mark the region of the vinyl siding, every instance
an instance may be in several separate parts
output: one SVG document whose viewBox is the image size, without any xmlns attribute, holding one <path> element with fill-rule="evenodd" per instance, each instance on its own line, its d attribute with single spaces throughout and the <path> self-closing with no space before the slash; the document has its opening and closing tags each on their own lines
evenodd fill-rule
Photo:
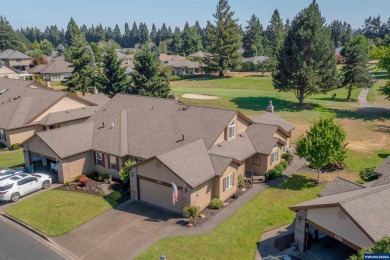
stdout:
<svg viewBox="0 0 390 260">
<path fill-rule="evenodd" d="M 93 153 L 91 152 L 86 152 L 88 153 L 84 153 L 77 155 L 61 160 L 62 174 L 61 172 L 61 177 L 59 173 L 59 178 L 62 183 L 72 180 L 77 176 L 83 174 L 90 172 L 94 170 L 93 161 Z"/>
<path fill-rule="evenodd" d="M 7 142 L 11 145 L 17 143 L 22 143 L 33 136 L 36 132 L 43 131 L 43 127 L 38 125 L 34 126 L 33 126 L 15 129 L 11 130 L 7 130 L 6 133 Z"/>
<path fill-rule="evenodd" d="M 31 152 L 32 152 L 36 154 L 55 159 L 57 159 L 59 158 L 50 147 L 47 146 L 38 136 L 34 136 L 34 137 L 30 139 L 26 145 L 27 145 L 27 149 Z"/>
</svg>

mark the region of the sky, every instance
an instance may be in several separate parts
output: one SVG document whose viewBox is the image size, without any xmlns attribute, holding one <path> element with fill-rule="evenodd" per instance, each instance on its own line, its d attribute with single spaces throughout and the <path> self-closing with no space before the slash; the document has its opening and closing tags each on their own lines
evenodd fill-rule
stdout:
<svg viewBox="0 0 390 260">
<path fill-rule="evenodd" d="M 136 23 L 145 22 L 150 29 L 154 22 L 159 29 L 164 22 L 173 28 L 177 26 L 182 28 L 187 20 L 191 26 L 198 20 L 201 26 L 205 26 L 208 20 L 213 20 L 212 15 L 215 11 L 218 0 L 194 0 L 190 1 L 182 0 L 33 0 L 1 0 L 0 15 L 6 16 L 15 30 L 24 27 L 37 27 L 42 30 L 48 25 L 56 25 L 60 28 L 65 28 L 70 18 L 73 17 L 78 25 L 86 24 L 87 26 L 99 24 L 114 27 L 117 23 L 123 32 L 124 25 L 126 21 L 131 26 L 135 20 Z M 366 17 L 381 15 L 382 19 L 386 21 L 390 18 L 390 0 L 317 0 L 323 16 L 329 24 L 336 19 L 348 22 L 354 29 L 362 26 Z M 310 4 L 313 0 L 229 0 L 230 7 L 235 13 L 235 18 L 239 18 L 239 23 L 244 26 L 252 14 L 257 15 L 265 28 L 268 23 L 274 10 L 278 9 L 283 20 L 287 18 L 291 19 L 302 9 Z"/>
</svg>

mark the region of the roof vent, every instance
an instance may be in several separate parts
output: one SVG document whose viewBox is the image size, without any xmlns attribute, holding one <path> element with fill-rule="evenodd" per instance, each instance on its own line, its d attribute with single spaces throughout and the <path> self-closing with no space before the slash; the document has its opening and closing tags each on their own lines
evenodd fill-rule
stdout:
<svg viewBox="0 0 390 260">
<path fill-rule="evenodd" d="M 99 128 L 98 126 L 98 129 L 104 128 L 105 125 L 103 121 L 102 124 Z"/>
<path fill-rule="evenodd" d="M 111 127 L 112 128 L 116 127 L 115 126 L 114 122 L 112 122 Z"/>
<path fill-rule="evenodd" d="M 221 142 L 220 144 L 217 145 L 220 147 L 222 147 L 223 146 Z"/>
<path fill-rule="evenodd" d="M 176 141 L 177 143 L 180 142 L 184 141 L 184 134 L 182 134 L 182 138 L 181 139 Z"/>
<path fill-rule="evenodd" d="M 10 89 L 2 89 L 4 90 L 0 91 L 0 95 L 4 94 L 5 92 L 9 90 Z"/>
<path fill-rule="evenodd" d="M 243 134 L 239 134 L 240 137 L 243 137 Z"/>
<path fill-rule="evenodd" d="M 15 98 L 14 96 L 14 100 L 16 100 L 20 98 L 20 96 L 16 96 Z"/>
<path fill-rule="evenodd" d="M 66 109 L 66 113 L 69 113 L 68 109 L 67 111 Z"/>
</svg>

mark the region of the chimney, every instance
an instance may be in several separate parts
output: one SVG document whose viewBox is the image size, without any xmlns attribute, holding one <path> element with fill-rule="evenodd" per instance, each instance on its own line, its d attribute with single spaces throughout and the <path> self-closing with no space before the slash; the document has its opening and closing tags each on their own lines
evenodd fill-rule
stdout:
<svg viewBox="0 0 390 260">
<path fill-rule="evenodd" d="M 93 93 L 95 95 L 97 95 L 99 92 L 96 86 L 94 86 Z"/>
<path fill-rule="evenodd" d="M 271 101 L 270 99 L 269 104 L 267 107 L 267 112 L 269 112 L 273 113 L 274 111 L 274 107 L 272 103 L 272 99 Z"/>
<path fill-rule="evenodd" d="M 46 80 L 46 86 L 49 88 L 51 88 L 51 84 L 50 80 Z"/>
</svg>

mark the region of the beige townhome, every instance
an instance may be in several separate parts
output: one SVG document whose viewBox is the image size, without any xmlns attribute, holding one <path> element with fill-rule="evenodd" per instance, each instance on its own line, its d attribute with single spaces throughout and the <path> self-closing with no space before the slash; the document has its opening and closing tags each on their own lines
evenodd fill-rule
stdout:
<svg viewBox="0 0 390 260">
<path fill-rule="evenodd" d="M 3 78 L 0 78 L 0 143 L 10 148 L 14 144 L 21 144 L 38 132 L 78 123 L 83 122 L 94 113 L 98 108 L 97 103 L 93 101 L 87 100 L 90 98 L 79 98 L 62 91 L 55 91 L 31 81 L 26 81 Z M 89 99 L 103 103 L 104 98 L 108 100 L 106 96 L 98 95 Z"/>
<path fill-rule="evenodd" d="M 191 204 L 205 208 L 214 197 L 224 200 L 237 191 L 238 176 L 250 172 L 263 175 L 279 163 L 283 152 L 289 147 L 292 126 L 275 115 L 270 117 L 288 126 L 287 130 L 278 125 L 257 123 L 238 112 L 233 110 L 210 108 L 185 105 L 175 100 L 118 94 L 84 123 L 44 132 L 37 133 L 25 146 L 26 164 L 30 163 L 31 159 L 38 155 L 57 164 L 59 180 L 63 182 L 70 180 L 81 174 L 94 171 L 111 174 L 114 178 L 119 178 L 119 171 L 127 160 L 131 159 L 138 163 L 132 167 L 130 177 L 131 195 L 133 199 L 140 200 L 172 211 L 181 212 L 184 206 Z M 177 203 L 173 204 L 171 186 L 173 182 L 177 186 L 179 195 Z"/>
<path fill-rule="evenodd" d="M 0 53 L 0 61 L 4 63 L 6 65 L 13 68 L 17 69 L 21 71 L 24 71 L 28 69 L 30 65 L 34 64 L 33 63 L 31 58 L 23 53 L 10 49 L 8 49 Z"/>
<path fill-rule="evenodd" d="M 305 251 L 309 249 L 315 244 L 321 243 L 322 239 L 335 240 L 354 250 L 359 250 L 365 247 L 369 247 L 373 246 L 375 242 L 390 234 L 390 205 L 388 201 L 390 197 L 390 156 L 381 164 L 375 170 L 379 177 L 377 180 L 365 183 L 364 185 L 354 183 L 340 177 L 329 183 L 319 195 L 319 198 L 301 203 L 290 207 L 290 209 L 296 211 L 295 229 L 294 240 L 297 246 L 300 251 Z M 333 250 L 329 246 L 327 250 Z"/>
</svg>

